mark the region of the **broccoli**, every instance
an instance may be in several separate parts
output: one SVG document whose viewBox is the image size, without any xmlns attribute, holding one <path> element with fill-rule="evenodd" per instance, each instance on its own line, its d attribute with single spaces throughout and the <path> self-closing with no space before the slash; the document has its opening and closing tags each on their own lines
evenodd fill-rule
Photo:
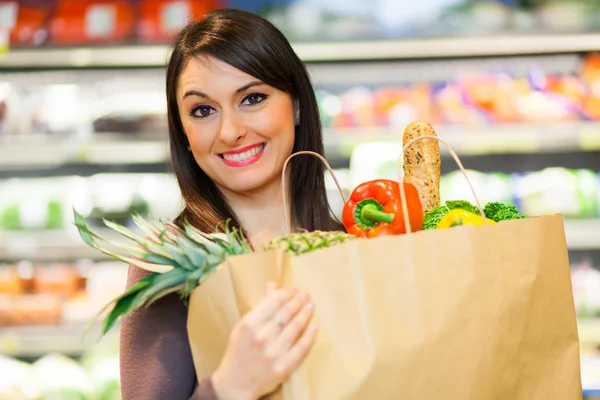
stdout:
<svg viewBox="0 0 600 400">
<path fill-rule="evenodd" d="M 480 214 L 480 212 L 478 208 L 469 202 L 464 200 L 448 200 L 450 201 L 446 201 L 446 206 L 447 206 L 449 210 L 455 209 L 459 209 L 467 211 L 476 214 Z"/>
<path fill-rule="evenodd" d="M 449 212 L 449 208 L 445 206 L 435 206 L 429 211 L 425 214 L 423 224 L 423 230 L 436 229 L 441 219 Z"/>
<path fill-rule="evenodd" d="M 498 202 L 488 202 L 484 207 L 484 213 L 487 219 L 488 218 L 494 220 L 494 215 L 500 210 L 506 206 L 505 204 Z"/>
<path fill-rule="evenodd" d="M 492 219 L 497 222 L 509 220 L 528 218 L 524 215 L 520 214 L 517 208 L 513 205 L 508 205 L 501 209 L 494 215 Z"/>
<path fill-rule="evenodd" d="M 521 215 L 517 207 L 511 204 L 505 204 L 498 202 L 491 202 L 486 204 L 484 208 L 484 212 L 487 218 L 491 219 L 497 222 L 508 220 L 527 218 L 525 215 Z"/>
</svg>

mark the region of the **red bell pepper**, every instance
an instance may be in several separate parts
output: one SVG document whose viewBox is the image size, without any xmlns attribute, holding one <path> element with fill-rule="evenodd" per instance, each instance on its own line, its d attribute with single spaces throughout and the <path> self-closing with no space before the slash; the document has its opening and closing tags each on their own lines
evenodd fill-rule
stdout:
<svg viewBox="0 0 600 400">
<path fill-rule="evenodd" d="M 366 182 L 355 188 L 344 207 L 342 215 L 342 221 L 348 233 L 360 237 L 369 238 L 381 236 L 403 234 L 407 231 L 404 220 L 399 183 L 391 180 L 380 179 Z M 406 196 L 410 225 L 412 232 L 422 230 L 423 222 L 423 211 L 418 192 L 412 184 L 403 182 Z"/>
</svg>

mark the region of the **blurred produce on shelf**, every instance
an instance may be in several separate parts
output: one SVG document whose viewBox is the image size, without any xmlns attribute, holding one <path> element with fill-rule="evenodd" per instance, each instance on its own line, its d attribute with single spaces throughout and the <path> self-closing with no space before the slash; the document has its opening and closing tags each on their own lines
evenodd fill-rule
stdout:
<svg viewBox="0 0 600 400">
<path fill-rule="evenodd" d="M 365 132 L 364 139 L 369 140 L 369 129 L 376 128 L 399 130 L 414 120 L 428 121 L 438 127 L 464 127 L 515 126 L 526 124 L 585 123 L 600 121 L 600 54 L 592 53 L 585 56 L 575 74 L 547 74 L 540 68 L 533 66 L 523 75 L 514 71 L 490 71 L 486 73 L 459 73 L 451 80 L 436 82 L 393 83 L 370 85 L 354 82 L 343 85 L 328 85 L 325 81 L 316 85 L 316 92 L 324 129 L 328 129 L 325 139 L 334 134 L 341 139 L 360 129 Z M 21 74 L 5 74 L 0 79 L 0 136 L 29 138 L 43 135 L 50 138 L 77 139 L 96 137 L 111 140 L 111 136 L 122 138 L 143 139 L 148 137 L 165 141 L 167 137 L 166 104 L 164 93 L 164 76 L 158 72 L 140 71 L 139 76 L 131 75 L 121 77 L 106 75 L 83 80 L 75 75 L 48 76 L 44 79 L 40 76 Z"/>
<path fill-rule="evenodd" d="M 110 300 L 122 292 L 126 280 L 127 266 L 121 263 L 104 261 L 96 262 L 83 259 L 71 262 L 51 263 L 24 261 L 0 264 L 0 326 L 6 327 L 17 326 L 57 326 L 63 324 L 81 323 L 86 324 Z"/>
<path fill-rule="evenodd" d="M 169 174 L 132 174 L 104 173 L 86 177 L 14 178 L 0 181 L 0 229 L 8 231 L 60 229 L 65 229 L 71 224 L 73 207 L 89 218 L 90 224 L 101 224 L 101 218 L 107 218 L 125 225 L 133 225 L 130 215 L 134 213 L 155 218 L 173 218 L 180 209 L 180 193 L 174 177 Z"/>
<path fill-rule="evenodd" d="M 550 75 L 539 69 L 530 69 L 527 74 L 520 76 L 510 71 L 491 71 L 485 74 L 458 74 L 456 79 L 445 82 L 421 82 L 412 84 L 376 86 L 359 85 L 340 91 L 326 90 L 323 84 L 318 92 L 318 98 L 325 127 L 336 128 L 379 127 L 403 128 L 413 120 L 422 120 L 439 125 L 449 125 L 478 126 L 494 124 L 525 123 L 540 123 L 600 120 L 600 94 L 597 89 L 600 84 L 600 54 L 591 53 L 585 57 L 577 75 Z"/>
<path fill-rule="evenodd" d="M 600 219 L 600 173 L 585 169 L 576 170 L 560 167 L 553 167 L 538 171 L 524 171 L 520 173 L 510 174 L 500 172 L 486 173 L 467 169 L 467 174 L 480 201 L 484 203 L 492 201 L 496 201 L 514 204 L 526 215 L 542 215 L 560 213 L 567 219 Z M 350 162 L 348 177 L 345 181 L 352 188 L 361 182 L 377 178 L 398 179 L 398 161 L 402 147 L 401 143 L 369 143 L 355 147 Z M 440 191 L 442 201 L 461 199 L 475 201 L 468 183 L 462 173 L 458 169 L 441 176 Z M 448 159 L 447 163 L 454 163 L 452 159 Z"/>
<path fill-rule="evenodd" d="M 52 399 L 69 400 L 120 400 L 119 360 L 117 352 L 110 347 L 101 351 L 90 352 L 84 355 L 79 361 L 61 354 L 52 352 L 38 359 L 32 363 L 0 355 L 0 368 L 3 372 L 0 376 L 0 400 L 48 400 Z"/>
<path fill-rule="evenodd" d="M 320 0 L 84 0 L 1 0 L 0 4 L 14 3 L 18 5 L 17 21 L 10 38 L 12 47 L 85 45 L 96 44 L 165 43 L 171 39 L 173 32 L 180 28 L 191 17 L 197 18 L 214 9 L 226 7 L 238 8 L 260 14 L 271 20 L 291 39 L 297 41 L 374 39 L 448 36 L 485 35 L 508 33 L 566 33 L 594 31 L 600 27 L 598 16 L 600 7 L 597 2 L 576 0 L 553 2 L 510 1 L 502 0 L 473 1 L 467 0 L 443 0 L 415 3 L 409 0 L 378 0 L 373 4 L 357 1 L 335 2 Z"/>
</svg>

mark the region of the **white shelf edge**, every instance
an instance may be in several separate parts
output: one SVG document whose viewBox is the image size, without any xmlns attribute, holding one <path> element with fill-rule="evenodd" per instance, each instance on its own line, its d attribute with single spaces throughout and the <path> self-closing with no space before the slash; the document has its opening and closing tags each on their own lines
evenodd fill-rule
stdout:
<svg viewBox="0 0 600 400">
<path fill-rule="evenodd" d="M 12 357 L 31 357 L 35 358 L 50 353 L 59 353 L 77 356 L 94 347 L 110 341 L 115 341 L 119 330 L 118 322 L 114 328 L 98 341 L 100 333 L 100 326 L 97 322 L 88 333 L 84 335 L 88 321 L 83 321 L 79 323 L 73 323 L 54 326 L 24 326 L 4 327 L 0 328 L 0 355 Z"/>
<path fill-rule="evenodd" d="M 461 155 L 512 154 L 516 153 L 527 154 L 539 152 L 548 153 L 559 151 L 600 151 L 600 122 L 577 122 L 572 123 L 538 124 L 501 124 L 477 127 L 465 126 L 434 126 L 438 135 L 445 140 Z M 141 136 L 138 141 L 133 137 L 118 140 L 74 139 L 67 137 L 63 140 L 40 141 L 34 138 L 5 137 L 0 139 L 0 169 L 18 169 L 67 165 L 71 163 L 98 164 L 134 164 L 147 163 L 152 164 L 168 162 L 169 146 L 166 138 L 154 139 Z M 324 129 L 324 142 L 327 154 L 349 157 L 354 147 L 363 143 L 384 142 L 402 142 L 403 128 L 372 127 L 374 128 Z M 446 149 L 442 146 L 440 150 L 446 154 Z M 41 151 L 36 151 L 36 144 Z"/>
<path fill-rule="evenodd" d="M 306 62 L 319 62 L 353 60 L 359 61 L 401 59 L 462 57 L 497 56 L 536 54 L 573 53 L 600 50 L 600 33 L 584 34 L 510 35 L 475 37 L 461 37 L 350 41 L 335 41 L 312 43 L 292 43 L 293 48 L 301 59 Z M 74 68 L 97 67 L 165 67 L 171 50 L 168 45 L 126 45 L 110 47 L 42 48 L 28 49 L 13 49 L 0 57 L 0 68 L 54 68 L 59 67 Z"/>
</svg>

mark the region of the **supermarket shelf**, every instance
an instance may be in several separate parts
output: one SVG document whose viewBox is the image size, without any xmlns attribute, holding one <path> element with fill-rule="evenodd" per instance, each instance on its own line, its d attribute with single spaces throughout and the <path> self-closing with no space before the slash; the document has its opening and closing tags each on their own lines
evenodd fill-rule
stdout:
<svg viewBox="0 0 600 400">
<path fill-rule="evenodd" d="M 100 260 L 107 259 L 107 256 L 88 246 L 81 239 L 78 232 L 74 228 L 69 230 L 23 231 L 0 231 L 0 260 L 12 260 L 16 261 L 25 259 L 29 260 L 62 261 L 66 260 L 85 259 Z M 101 235 L 110 239 L 118 239 L 125 240 L 114 232 L 105 228 L 94 229 Z"/>
<path fill-rule="evenodd" d="M 594 122 L 575 122 L 573 123 L 538 124 L 533 123 L 523 124 L 501 124 L 477 127 L 453 126 L 434 126 L 438 136 L 446 141 L 460 155 L 468 156 L 498 154 L 521 154 L 567 152 L 596 151 L 600 150 L 600 123 Z M 392 129 L 388 128 L 361 128 L 359 129 L 327 130 L 324 135 L 326 151 L 330 153 L 349 157 L 356 146 L 364 143 L 383 142 L 389 142 L 402 143 L 403 128 Z M 440 152 L 446 156 L 448 152 L 444 146 L 440 146 Z"/>
<path fill-rule="evenodd" d="M 104 343 L 109 340 L 115 340 L 118 334 L 118 325 L 99 341 L 100 328 L 99 324 L 94 325 L 84 337 L 84 333 L 87 322 L 74 323 L 57 326 L 38 326 L 6 327 L 0 328 L 0 354 L 13 357 L 34 358 L 44 355 L 51 352 L 74 356 L 78 356 L 87 350 L 100 343 Z"/>
<path fill-rule="evenodd" d="M 67 136 L 63 138 L 32 135 L 28 136 L 6 136 L 0 138 L 0 168 L 10 169 L 16 167 L 34 169 L 43 166 L 48 167 L 73 163 L 107 164 L 163 163 L 168 157 L 168 147 L 166 138 L 158 135 L 125 135 L 97 133 L 93 137 L 83 138 L 72 138 Z"/>
<path fill-rule="evenodd" d="M 600 250 L 600 219 L 596 220 L 565 220 L 564 222 L 567 245 L 570 250 Z"/>
<path fill-rule="evenodd" d="M 600 49 L 600 34 L 549 35 L 515 35 L 480 37 L 461 37 L 360 41 L 350 41 L 311 43 L 296 43 L 292 45 L 300 58 L 306 62 L 316 62 L 358 60 L 381 60 L 427 58 L 471 57 L 492 56 L 571 53 L 593 51 Z M 100 67 L 162 67 L 166 65 L 169 54 L 169 47 L 165 45 L 139 45 L 134 46 L 99 47 L 14 49 L 0 57 L 0 68 L 9 69 L 71 68 Z"/>
<path fill-rule="evenodd" d="M 77 232 L 69 231 L 9 232 L 0 230 L 0 260 L 11 260 L 16 261 L 24 259 L 33 260 L 56 261 L 72 260 L 85 258 L 87 259 L 102 260 L 108 257 L 84 244 Z M 572 250 L 600 250 L 600 219 L 596 220 L 565 220 L 565 231 L 568 248 Z M 110 230 L 100 228 L 96 230 L 102 235 L 109 238 L 124 241 L 125 239 Z"/>
<path fill-rule="evenodd" d="M 32 137 L 15 137 L 7 136 L 0 139 L 0 170 L 10 171 L 27 169 L 32 170 L 72 164 L 111 165 L 164 164 L 168 159 L 169 153 L 167 139 L 163 136 L 155 135 L 134 137 L 121 135 L 109 135 L 99 134 L 94 137 L 83 139 L 59 139 Z M 459 154 L 465 156 L 499 154 L 520 154 L 595 151 L 600 150 L 600 122 L 575 122 L 571 123 L 539 124 L 508 124 L 477 127 L 449 126 L 435 126 L 439 136 L 447 141 Z M 348 159 L 357 145 L 376 142 L 401 142 L 403 129 L 399 128 L 375 128 L 339 129 L 326 129 L 324 133 L 326 154 L 329 159 Z M 441 152 L 447 155 L 447 150 L 442 145 Z"/>
</svg>

